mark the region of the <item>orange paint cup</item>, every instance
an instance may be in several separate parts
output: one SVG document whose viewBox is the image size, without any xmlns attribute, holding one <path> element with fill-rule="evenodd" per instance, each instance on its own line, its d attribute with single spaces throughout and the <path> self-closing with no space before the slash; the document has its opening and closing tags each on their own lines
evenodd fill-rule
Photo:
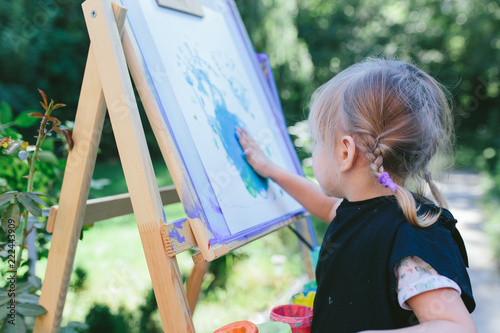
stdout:
<svg viewBox="0 0 500 333">
<path fill-rule="evenodd" d="M 239 321 L 227 325 L 216 330 L 214 333 L 258 333 L 258 329 L 256 325 L 253 323 L 249 321 Z"/>
</svg>

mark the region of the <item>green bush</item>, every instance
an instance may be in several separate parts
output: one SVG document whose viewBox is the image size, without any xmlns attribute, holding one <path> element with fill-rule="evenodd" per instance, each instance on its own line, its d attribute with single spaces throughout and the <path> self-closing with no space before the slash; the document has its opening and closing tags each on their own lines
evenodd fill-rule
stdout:
<svg viewBox="0 0 500 333">
<path fill-rule="evenodd" d="M 86 318 L 86 323 L 88 326 L 88 333 L 130 333 L 131 331 L 130 327 L 132 327 L 130 324 L 131 315 L 123 308 L 119 309 L 118 313 L 115 314 L 111 312 L 108 306 L 103 304 L 96 304 L 91 310 L 88 314 Z"/>
</svg>

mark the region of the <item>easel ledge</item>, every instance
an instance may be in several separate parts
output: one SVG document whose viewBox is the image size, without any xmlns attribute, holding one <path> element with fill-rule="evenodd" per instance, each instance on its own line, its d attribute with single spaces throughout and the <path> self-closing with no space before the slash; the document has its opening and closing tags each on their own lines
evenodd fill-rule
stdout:
<svg viewBox="0 0 500 333">
<path fill-rule="evenodd" d="M 200 254 L 196 241 L 191 228 L 192 221 L 188 218 L 184 218 L 180 220 L 165 223 L 161 225 L 161 233 L 167 255 L 171 257 L 193 248 L 198 251 L 193 256 L 193 261 L 197 263 L 202 261 L 206 261 Z M 85 211 L 85 215 L 82 222 L 83 226 L 102 221 L 108 219 L 133 213 L 133 209 L 129 193 L 126 193 L 94 199 L 87 200 Z M 164 206 L 176 203 L 181 202 L 175 187 L 171 185 L 159 188 L 160 196 Z M 51 206 L 47 223 L 46 230 L 49 234 L 53 232 L 59 206 Z M 236 241 L 229 244 L 227 248 L 216 249 L 216 253 L 217 257 L 225 255 L 226 251 L 230 252 L 246 243 Z M 285 226 L 296 222 L 307 215 L 297 215 L 278 224 L 269 230 L 270 233 Z M 247 243 L 265 235 L 260 234 L 254 237 L 248 238 Z M 175 238 L 170 236 L 175 234 Z"/>
</svg>

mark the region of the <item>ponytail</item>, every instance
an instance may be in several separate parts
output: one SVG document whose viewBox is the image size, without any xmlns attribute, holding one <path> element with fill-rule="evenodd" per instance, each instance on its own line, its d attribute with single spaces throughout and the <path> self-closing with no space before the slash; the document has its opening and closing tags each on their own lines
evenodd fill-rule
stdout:
<svg viewBox="0 0 500 333">
<path fill-rule="evenodd" d="M 413 194 L 403 186 L 398 185 L 393 181 L 388 172 L 384 172 L 383 161 L 383 149 L 386 148 L 380 141 L 379 139 L 370 138 L 373 145 L 366 155 L 370 163 L 370 168 L 374 176 L 377 177 L 379 183 L 385 187 L 389 188 L 393 191 L 398 203 L 407 219 L 412 225 L 420 227 L 426 227 L 436 222 L 440 215 L 442 210 L 441 207 L 447 207 L 446 202 L 444 198 L 433 181 L 432 181 L 430 172 L 425 172 L 424 177 L 439 207 L 439 211 L 436 213 L 427 212 L 424 214 L 419 216 L 417 213 L 418 208 Z"/>
<path fill-rule="evenodd" d="M 421 216 L 417 215 L 417 205 L 415 199 L 413 195 L 409 190 L 402 186 L 398 186 L 397 190 L 395 192 L 395 196 L 405 216 L 412 225 L 419 227 L 426 227 L 431 225 L 436 222 L 440 215 L 442 210 L 440 205 L 438 213 L 427 212 Z M 436 187 L 435 190 L 439 192 Z"/>
</svg>

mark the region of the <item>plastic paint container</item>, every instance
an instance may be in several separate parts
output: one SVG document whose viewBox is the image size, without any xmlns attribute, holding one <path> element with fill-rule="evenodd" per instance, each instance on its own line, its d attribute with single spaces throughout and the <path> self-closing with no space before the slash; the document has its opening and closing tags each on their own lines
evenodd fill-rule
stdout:
<svg viewBox="0 0 500 333">
<path fill-rule="evenodd" d="M 257 332 L 262 333 L 292 333 L 291 326 L 286 323 L 275 321 L 271 322 L 268 322 L 256 325 L 259 331 Z"/>
<path fill-rule="evenodd" d="M 319 258 L 320 250 L 321 250 L 321 246 L 318 246 L 309 252 L 311 261 L 315 272 L 316 268 Z"/>
<path fill-rule="evenodd" d="M 309 291 L 313 290 L 316 291 L 317 289 L 317 284 L 316 280 L 311 280 L 304 284 L 303 289 L 305 291 Z"/>
<path fill-rule="evenodd" d="M 289 324 L 292 330 L 292 333 L 310 333 L 312 323 L 313 313 L 313 309 L 310 307 L 301 305 L 293 304 L 284 305 L 278 306 L 272 309 L 270 316 L 272 320 L 281 322 Z"/>
<path fill-rule="evenodd" d="M 216 330 L 214 333 L 258 333 L 259 331 L 256 325 L 253 323 L 249 321 L 239 321 L 227 325 Z"/>
<path fill-rule="evenodd" d="M 303 305 L 311 307 L 313 307 L 316 294 L 316 290 L 308 290 L 306 291 L 300 292 L 292 296 L 290 302 L 294 304 Z"/>
</svg>

